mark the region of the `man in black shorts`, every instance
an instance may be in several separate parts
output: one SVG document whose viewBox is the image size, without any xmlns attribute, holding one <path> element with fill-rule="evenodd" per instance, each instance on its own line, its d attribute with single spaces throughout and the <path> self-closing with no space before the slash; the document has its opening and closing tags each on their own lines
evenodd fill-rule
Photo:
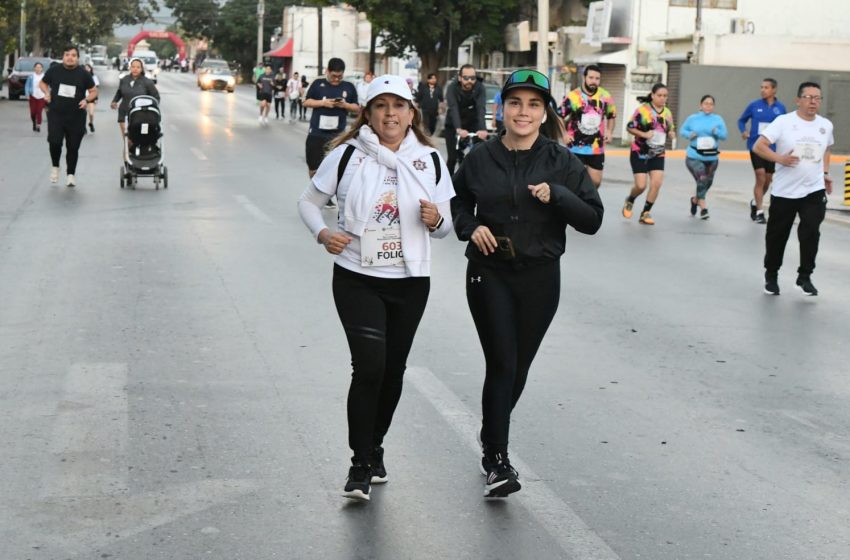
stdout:
<svg viewBox="0 0 850 560">
<path fill-rule="evenodd" d="M 73 188 L 76 184 L 75 172 L 81 142 L 86 132 L 87 105 L 97 97 L 97 90 L 92 75 L 79 66 L 79 52 L 76 46 L 70 46 L 64 49 L 62 64 L 50 66 L 39 85 L 45 95 L 48 111 L 48 139 L 52 164 L 50 179 L 51 183 L 57 183 L 63 140 L 66 147 L 66 170 L 67 176 L 66 185 Z"/>
<path fill-rule="evenodd" d="M 600 66 L 590 65 L 583 70 L 584 77 L 582 86 L 568 93 L 561 104 L 561 114 L 564 118 L 565 130 L 565 141 L 573 154 L 581 160 L 596 187 L 600 186 L 603 175 L 605 146 L 610 143 L 616 120 L 616 109 L 612 97 L 609 92 L 600 86 L 602 76 Z"/>
<path fill-rule="evenodd" d="M 750 203 L 750 218 L 761 225 L 766 223 L 763 208 L 763 200 L 770 187 L 775 170 L 775 163 L 761 157 L 753 151 L 753 147 L 761 134 L 773 120 L 787 112 L 786 108 L 776 97 L 777 81 L 771 78 L 765 78 L 761 84 L 760 93 L 761 97 L 748 105 L 738 120 L 738 127 L 743 137 L 746 141 L 755 175 L 754 195 Z M 746 127 L 749 120 L 750 126 L 749 132 Z M 774 145 L 769 148 L 775 149 Z"/>
<path fill-rule="evenodd" d="M 303 105 L 312 109 L 305 149 L 309 175 L 312 178 L 325 156 L 327 144 L 336 136 L 345 130 L 348 112 L 356 113 L 360 110 L 356 88 L 352 83 L 343 80 L 345 65 L 344 60 L 337 58 L 331 58 L 326 69 L 326 77 L 314 80 L 307 91 Z"/>
<path fill-rule="evenodd" d="M 256 82 L 257 92 L 257 98 L 260 102 L 260 107 L 259 124 L 268 124 L 268 115 L 271 105 L 275 86 L 273 72 L 271 65 L 265 65 L 263 74 L 259 75 Z"/>
</svg>

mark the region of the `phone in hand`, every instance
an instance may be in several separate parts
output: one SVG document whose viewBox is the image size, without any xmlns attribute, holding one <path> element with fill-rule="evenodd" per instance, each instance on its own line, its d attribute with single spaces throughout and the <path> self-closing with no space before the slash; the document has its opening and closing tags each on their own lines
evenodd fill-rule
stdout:
<svg viewBox="0 0 850 560">
<path fill-rule="evenodd" d="M 506 236 L 495 236 L 497 244 L 497 253 L 499 257 L 505 260 L 513 260 L 516 256 L 515 250 L 511 239 Z"/>
<path fill-rule="evenodd" d="M 345 99 L 341 97 L 338 97 L 333 99 L 333 101 L 336 103 L 343 102 L 344 100 Z"/>
</svg>

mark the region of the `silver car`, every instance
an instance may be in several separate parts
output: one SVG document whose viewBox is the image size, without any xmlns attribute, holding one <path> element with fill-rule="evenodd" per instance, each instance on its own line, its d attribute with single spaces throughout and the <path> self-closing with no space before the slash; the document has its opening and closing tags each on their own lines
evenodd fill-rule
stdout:
<svg viewBox="0 0 850 560">
<path fill-rule="evenodd" d="M 225 60 L 217 59 L 206 59 L 201 65 L 198 71 L 197 82 L 198 87 L 202 90 L 221 90 L 233 94 L 236 83 L 235 77 L 233 75 L 228 64 Z"/>
</svg>

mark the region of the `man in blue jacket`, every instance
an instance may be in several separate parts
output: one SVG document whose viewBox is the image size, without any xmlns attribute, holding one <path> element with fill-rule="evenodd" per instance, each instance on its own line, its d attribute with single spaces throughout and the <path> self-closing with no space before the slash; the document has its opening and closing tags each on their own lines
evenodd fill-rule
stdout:
<svg viewBox="0 0 850 560">
<path fill-rule="evenodd" d="M 786 107 L 776 98 L 777 80 L 770 78 L 766 78 L 762 81 L 760 90 L 761 98 L 753 101 L 748 105 L 738 120 L 738 129 L 746 141 L 755 175 L 754 196 L 750 203 L 750 218 L 761 225 L 766 223 L 763 210 L 763 199 L 770 187 L 775 169 L 775 163 L 762 158 L 753 151 L 754 145 L 765 128 L 779 116 L 787 112 Z M 747 132 L 747 121 L 750 121 L 750 128 Z M 775 150 L 775 145 L 770 147 Z"/>
</svg>

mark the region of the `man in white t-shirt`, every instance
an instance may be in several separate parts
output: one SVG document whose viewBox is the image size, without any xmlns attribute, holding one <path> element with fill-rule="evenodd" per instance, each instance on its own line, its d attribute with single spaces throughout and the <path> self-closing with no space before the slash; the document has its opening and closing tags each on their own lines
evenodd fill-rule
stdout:
<svg viewBox="0 0 850 560">
<path fill-rule="evenodd" d="M 777 163 L 766 231 L 765 276 L 765 293 L 779 296 L 778 271 L 782 264 L 784 252 L 795 218 L 799 215 L 798 235 L 800 248 L 800 263 L 796 285 L 806 296 L 815 296 L 819 293 L 811 281 L 819 244 L 820 226 L 825 216 L 827 197 L 832 191 L 832 181 L 829 175 L 830 147 L 834 142 L 832 122 L 818 114 L 823 98 L 820 86 L 812 82 L 804 82 L 799 86 L 796 99 L 797 111 L 777 117 L 762 133 L 752 149 L 758 156 Z M 776 144 L 775 151 L 770 148 L 770 144 Z"/>
</svg>

